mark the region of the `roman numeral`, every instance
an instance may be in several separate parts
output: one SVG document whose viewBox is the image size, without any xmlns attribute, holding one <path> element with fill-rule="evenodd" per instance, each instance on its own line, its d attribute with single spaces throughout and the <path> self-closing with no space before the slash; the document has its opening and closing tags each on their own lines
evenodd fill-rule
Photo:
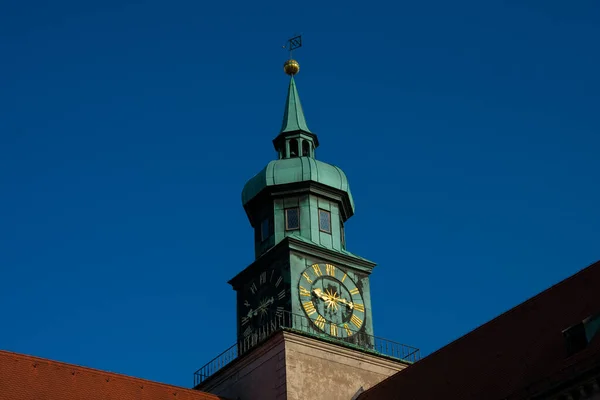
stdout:
<svg viewBox="0 0 600 400">
<path fill-rule="evenodd" d="M 354 303 L 354 309 L 357 311 L 363 312 L 365 311 L 364 306 L 363 304 L 358 303 Z"/>
<path fill-rule="evenodd" d="M 284 308 L 282 306 L 278 306 L 276 310 L 276 315 L 277 317 L 281 317 L 283 314 Z"/>
<path fill-rule="evenodd" d="M 242 317 L 241 322 L 242 325 L 244 325 L 248 323 L 249 322 L 249 318 L 247 316 L 243 316 L 245 317 Z"/>
<path fill-rule="evenodd" d="M 317 277 L 322 275 L 322 273 L 319 264 L 313 264 L 312 267 L 314 271 L 314 272 Z"/>
<path fill-rule="evenodd" d="M 305 311 L 309 316 L 317 312 L 312 301 L 307 301 L 302 303 Z"/>
<path fill-rule="evenodd" d="M 332 324 L 330 326 L 330 335 L 333 336 L 337 336 L 338 334 L 338 327 L 336 325 Z"/>
<path fill-rule="evenodd" d="M 275 284 L 275 287 L 277 287 L 281 284 L 282 280 L 282 279 L 281 275 L 277 280 Z"/>
<path fill-rule="evenodd" d="M 251 334 L 252 333 L 252 329 L 249 325 L 243 333 L 244 336 L 247 336 Z"/>
<path fill-rule="evenodd" d="M 269 282 L 272 282 L 272 280 L 275 270 L 272 270 L 270 277 Z"/>
<path fill-rule="evenodd" d="M 347 274 L 345 272 L 344 275 L 341 281 L 343 283 L 346 278 L 347 278 Z"/>
<path fill-rule="evenodd" d="M 322 330 L 324 329 L 325 323 L 326 322 L 325 318 L 320 315 L 316 318 L 315 325 L 321 329 Z"/>
<path fill-rule="evenodd" d="M 257 290 L 257 286 L 256 286 L 255 282 L 253 282 L 250 288 L 250 289 L 253 295 L 254 294 L 255 294 Z"/>
<path fill-rule="evenodd" d="M 285 297 L 286 293 L 286 290 L 284 289 L 280 292 L 279 292 L 277 296 L 279 300 L 281 300 Z"/>
<path fill-rule="evenodd" d="M 355 315 L 352 315 L 352 316 L 350 321 L 358 328 L 360 328 L 362 324 L 362 319 L 361 319 Z"/>
<path fill-rule="evenodd" d="M 336 268 L 335 266 L 330 264 L 326 264 L 326 273 L 331 276 L 335 277 Z"/>
<path fill-rule="evenodd" d="M 354 295 L 359 294 L 359 289 L 357 288 L 355 288 L 349 291 L 351 295 Z"/>
<path fill-rule="evenodd" d="M 261 284 L 266 283 L 267 272 L 266 271 L 262 273 L 261 274 L 259 280 L 260 285 L 263 285 Z"/>
<path fill-rule="evenodd" d="M 305 272 L 302 274 L 303 276 L 309 284 L 312 284 L 313 282 L 310 278 L 308 274 L 306 273 L 308 272 Z"/>
<path fill-rule="evenodd" d="M 352 336 L 353 332 L 350 329 L 347 323 L 344 323 L 343 326 L 347 334 L 347 336 Z"/>
<path fill-rule="evenodd" d="M 300 295 L 303 296 L 307 297 L 311 297 L 311 292 L 302 286 L 300 286 Z"/>
</svg>

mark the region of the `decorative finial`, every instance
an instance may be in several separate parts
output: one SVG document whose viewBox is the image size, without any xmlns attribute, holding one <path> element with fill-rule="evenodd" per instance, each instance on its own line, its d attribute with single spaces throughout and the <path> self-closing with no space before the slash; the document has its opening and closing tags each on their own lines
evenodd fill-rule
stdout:
<svg viewBox="0 0 600 400">
<path fill-rule="evenodd" d="M 293 49 L 294 50 L 302 46 L 302 40 L 301 35 L 298 35 L 288 40 L 288 43 L 282 47 L 289 48 L 290 55 L 288 60 L 284 64 L 284 70 L 287 75 L 293 76 L 297 74 L 300 70 L 300 66 L 298 62 L 292 58 Z"/>
<path fill-rule="evenodd" d="M 284 63 L 284 69 L 285 73 L 291 76 L 292 76 L 296 75 L 299 71 L 300 67 L 299 63 L 295 60 L 291 59 Z"/>
</svg>

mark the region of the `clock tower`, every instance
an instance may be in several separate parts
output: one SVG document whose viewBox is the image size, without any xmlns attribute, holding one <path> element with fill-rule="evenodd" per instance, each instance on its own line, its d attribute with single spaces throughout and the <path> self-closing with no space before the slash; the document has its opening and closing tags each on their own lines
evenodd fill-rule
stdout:
<svg viewBox="0 0 600 400">
<path fill-rule="evenodd" d="M 347 177 L 340 168 L 317 159 L 318 137 L 308 127 L 301 104 L 295 78 L 301 66 L 290 57 L 284 66 L 289 82 L 281 129 L 272 142 L 277 156 L 245 183 L 242 193 L 242 203 L 254 232 L 254 261 L 229 281 L 236 293 L 237 342 L 194 373 L 194 385 L 196 389 L 233 399 L 294 400 L 323 397 L 333 400 L 348 400 L 419 359 L 418 349 L 374 336 L 369 277 L 376 264 L 347 250 L 345 225 L 354 214 L 355 208 Z M 299 46 L 300 37 L 290 39 L 290 50 Z"/>
<path fill-rule="evenodd" d="M 281 130 L 273 141 L 277 157 L 247 182 L 242 191 L 242 202 L 250 223 L 254 229 L 255 261 L 229 282 L 237 293 L 237 320 L 238 340 L 255 344 L 271 327 L 281 325 L 329 338 L 363 345 L 373 333 L 369 279 L 374 263 L 351 253 L 346 248 L 345 224 L 353 216 L 355 208 L 347 177 L 340 168 L 317 159 L 318 137 L 307 125 L 294 77 L 299 70 L 299 64 L 293 59 L 284 64 L 284 70 L 290 77 Z"/>
</svg>

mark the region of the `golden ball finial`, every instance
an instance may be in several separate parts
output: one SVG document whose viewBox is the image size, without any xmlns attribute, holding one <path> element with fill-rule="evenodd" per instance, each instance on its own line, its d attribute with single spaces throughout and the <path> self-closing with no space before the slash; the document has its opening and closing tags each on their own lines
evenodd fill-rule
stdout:
<svg viewBox="0 0 600 400">
<path fill-rule="evenodd" d="M 292 76 L 296 75 L 299 71 L 300 67 L 298 62 L 296 60 L 290 59 L 284 63 L 284 69 L 285 73 L 291 76 Z"/>
</svg>

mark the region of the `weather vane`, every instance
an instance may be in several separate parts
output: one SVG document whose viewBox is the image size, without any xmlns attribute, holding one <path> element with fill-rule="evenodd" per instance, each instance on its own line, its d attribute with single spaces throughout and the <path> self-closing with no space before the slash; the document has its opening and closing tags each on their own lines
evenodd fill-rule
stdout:
<svg viewBox="0 0 600 400">
<path fill-rule="evenodd" d="M 302 46 L 302 40 L 301 35 L 296 35 L 298 36 L 293 37 L 286 42 L 288 43 L 282 47 L 289 50 L 289 58 L 284 64 L 284 69 L 285 73 L 291 76 L 296 75 L 299 71 L 300 67 L 298 62 L 292 58 L 293 50 L 294 50 Z"/>
</svg>

